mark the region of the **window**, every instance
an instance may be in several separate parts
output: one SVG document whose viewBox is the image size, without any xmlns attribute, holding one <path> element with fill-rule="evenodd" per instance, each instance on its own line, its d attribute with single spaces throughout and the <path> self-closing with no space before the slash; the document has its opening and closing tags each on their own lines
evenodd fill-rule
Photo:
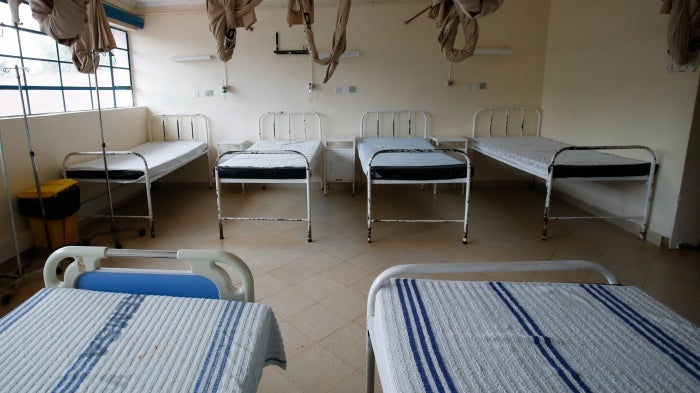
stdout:
<svg viewBox="0 0 700 393">
<path fill-rule="evenodd" d="M 24 4 L 19 7 L 21 24 L 18 28 L 11 24 L 11 14 L 5 0 L 0 0 L 0 44 L 0 117 L 22 115 L 22 109 L 15 66 L 18 67 L 27 114 L 36 114 L 97 109 L 97 99 L 95 85 L 99 86 L 100 107 L 105 108 L 134 106 L 127 32 L 116 28 L 111 29 L 118 47 L 109 54 L 102 54 L 96 80 L 94 74 L 85 74 L 78 72 L 72 62 L 71 53 L 68 47 L 60 45 L 41 31 L 38 23 L 31 15 L 30 7 Z"/>
</svg>

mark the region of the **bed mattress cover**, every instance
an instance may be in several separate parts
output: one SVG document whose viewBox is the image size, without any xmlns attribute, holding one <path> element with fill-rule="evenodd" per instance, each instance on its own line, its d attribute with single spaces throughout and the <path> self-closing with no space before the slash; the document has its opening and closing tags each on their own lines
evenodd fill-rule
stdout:
<svg viewBox="0 0 700 393">
<path fill-rule="evenodd" d="M 153 180 L 163 176 L 207 153 L 208 147 L 205 142 L 191 141 L 155 141 L 139 145 L 129 150 L 143 155 L 148 165 L 149 178 Z M 107 155 L 107 162 L 110 180 L 117 180 L 139 182 L 145 181 L 143 160 L 139 157 L 134 155 Z M 103 157 L 70 165 L 66 169 L 66 177 L 78 179 L 105 179 Z"/>
<path fill-rule="evenodd" d="M 400 152 L 396 153 L 386 153 L 377 155 L 372 162 L 371 175 L 373 179 L 396 180 L 432 180 L 466 178 L 468 167 L 466 162 L 442 152 L 430 152 L 426 153 L 412 152 Z M 361 138 L 357 145 L 358 154 L 364 174 L 368 173 L 370 159 L 377 151 L 389 149 L 430 149 L 434 151 L 435 147 L 426 139 L 420 138 Z"/>
<path fill-rule="evenodd" d="M 44 288 L 0 320 L 0 386 L 13 387 L 18 391 L 47 392 L 51 391 L 106 392 L 255 392 L 264 366 L 273 364 L 284 367 L 286 363 L 282 340 L 276 319 L 268 305 L 221 300 L 123 294 L 63 288 L 48 289 Z"/>
<path fill-rule="evenodd" d="M 547 178 L 551 159 L 557 150 L 570 145 L 542 137 L 531 136 L 523 137 L 492 137 L 476 138 L 472 140 L 472 147 L 477 151 L 541 178 Z M 558 156 L 553 172 L 555 178 L 604 178 L 648 176 L 650 163 L 593 150 L 567 151 Z"/>
<path fill-rule="evenodd" d="M 383 392 L 417 392 L 519 391 L 526 392 L 632 392 L 649 391 L 700 392 L 700 329 L 637 288 L 593 284 L 472 282 L 393 279 L 378 292 L 375 315 L 367 321 Z"/>
<path fill-rule="evenodd" d="M 306 179 L 306 162 L 299 154 L 289 153 L 287 154 L 243 154 L 233 155 L 218 165 L 219 177 L 225 179 Z M 297 141 L 259 141 L 250 146 L 246 151 L 264 151 L 291 150 L 302 154 L 308 160 L 310 169 L 314 169 L 322 148 L 321 140 L 299 140 Z"/>
</svg>

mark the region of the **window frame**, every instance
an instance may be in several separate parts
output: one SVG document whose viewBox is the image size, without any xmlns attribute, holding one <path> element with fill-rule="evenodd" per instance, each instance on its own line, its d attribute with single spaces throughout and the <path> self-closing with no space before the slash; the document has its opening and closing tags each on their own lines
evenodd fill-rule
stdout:
<svg viewBox="0 0 700 393">
<path fill-rule="evenodd" d="M 84 74 L 87 79 L 87 86 L 64 86 L 64 70 L 68 67 L 73 66 L 72 62 L 61 58 L 59 44 L 52 40 L 55 48 L 55 58 L 53 59 L 24 56 L 20 32 L 27 34 L 47 35 L 43 32 L 28 28 L 2 23 L 2 27 L 7 34 L 15 34 L 19 51 L 18 55 L 4 53 L 0 47 L 0 58 L 19 60 L 18 66 L 25 67 L 25 61 L 37 61 L 55 64 L 57 69 L 59 85 L 27 85 L 27 73 L 25 68 L 20 68 L 20 77 L 22 81 L 22 93 L 25 103 L 27 115 L 72 112 L 76 110 L 67 110 L 65 91 L 88 91 L 90 95 L 90 109 L 83 109 L 77 111 L 92 110 L 97 110 L 95 79 L 95 74 Z M 134 105 L 133 76 L 131 70 L 131 54 L 129 48 L 129 35 L 126 30 L 110 25 L 111 30 L 124 34 L 124 41 L 125 48 L 120 47 L 116 48 L 106 56 L 102 57 L 99 69 L 109 69 L 106 73 L 100 72 L 100 78 L 97 82 L 101 93 L 111 91 L 112 102 L 105 106 L 104 99 L 100 102 L 102 108 L 132 107 Z M 61 91 L 61 111 L 42 111 L 35 113 L 32 109 L 32 103 L 30 99 L 30 91 L 36 92 L 41 91 Z M 131 91 L 131 104 L 126 106 L 118 106 L 117 91 Z M 115 85 L 115 70 L 124 70 L 128 72 L 128 85 Z M 113 52 L 121 51 L 126 54 L 126 66 L 116 66 Z M 0 90 L 18 90 L 17 84 L 10 85 L 0 84 Z M 103 75 L 109 75 L 110 82 L 101 82 Z M 21 116 L 21 113 L 0 116 L 7 117 Z M 7 4 L 6 0 L 0 0 L 0 5 Z M 15 75 L 14 69 L 10 74 Z"/>
</svg>

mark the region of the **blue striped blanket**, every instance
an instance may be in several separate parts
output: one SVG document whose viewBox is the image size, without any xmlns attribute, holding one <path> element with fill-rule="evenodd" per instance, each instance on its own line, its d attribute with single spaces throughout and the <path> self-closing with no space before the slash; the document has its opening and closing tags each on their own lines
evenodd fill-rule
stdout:
<svg viewBox="0 0 700 393">
<path fill-rule="evenodd" d="M 377 295 L 375 316 L 367 321 L 384 392 L 466 392 L 489 391 L 557 392 L 638 392 L 645 391 L 700 392 L 700 329 L 637 288 L 591 284 L 474 282 L 394 279 L 385 285 Z"/>
<path fill-rule="evenodd" d="M 62 288 L 58 289 L 43 289 L 0 320 L 0 391 L 32 392 L 256 392 L 264 365 L 274 364 L 284 368 L 286 363 L 281 335 L 274 315 L 268 305 L 220 300 L 122 294 Z"/>
</svg>

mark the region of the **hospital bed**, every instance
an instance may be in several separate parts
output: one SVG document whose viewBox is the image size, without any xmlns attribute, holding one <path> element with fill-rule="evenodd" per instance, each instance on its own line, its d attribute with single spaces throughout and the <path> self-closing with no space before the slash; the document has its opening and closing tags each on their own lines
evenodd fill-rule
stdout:
<svg viewBox="0 0 700 393">
<path fill-rule="evenodd" d="M 307 241 L 312 242 L 310 188 L 312 180 L 320 180 L 322 191 L 326 194 L 326 188 L 322 124 L 320 115 L 315 112 L 266 112 L 259 117 L 258 128 L 258 141 L 244 151 L 225 151 L 218 156 L 214 169 L 217 200 L 217 209 L 220 239 L 224 239 L 223 222 L 227 220 L 258 221 L 299 221 L 307 223 Z M 293 184 L 304 184 L 306 193 L 306 216 L 301 218 L 295 217 L 253 217 L 227 216 L 223 214 L 221 193 L 222 183 Z M 324 168 L 319 171 L 320 175 L 316 173 L 316 168 Z"/>
<path fill-rule="evenodd" d="M 237 257 L 225 251 L 193 250 L 164 251 L 115 249 L 99 247 L 66 247 L 56 251 L 48 258 L 44 270 L 45 287 L 0 320 L 0 386 L 14 391 L 175 392 L 256 392 L 264 365 L 286 366 L 286 357 L 277 321 L 269 305 L 252 303 L 254 294 L 252 276 L 247 266 Z M 154 258 L 188 262 L 190 271 L 113 268 L 101 267 L 101 259 Z M 62 281 L 56 275 L 56 266 L 66 259 L 70 261 Z M 235 273 L 239 278 L 233 281 L 228 273 Z M 240 280 L 240 286 L 233 285 Z"/>
<path fill-rule="evenodd" d="M 700 388 L 700 329 L 637 288 L 619 285 L 614 275 L 602 266 L 586 261 L 561 261 L 557 262 L 456 263 L 395 266 L 381 273 L 370 287 L 367 308 L 367 392 L 373 392 L 375 361 L 384 393 L 500 391 L 547 392 L 633 392 L 648 391 L 697 392 Z M 590 269 L 603 275 L 608 284 L 549 283 L 545 282 L 455 281 L 408 278 L 423 274 L 453 275 L 463 273 L 563 270 Z"/>
<path fill-rule="evenodd" d="M 544 180 L 546 184 L 546 191 L 542 235 L 543 241 L 547 236 L 549 220 L 579 219 L 623 219 L 640 221 L 640 238 L 645 239 L 653 196 L 656 167 L 656 157 L 654 151 L 648 147 L 639 145 L 572 146 L 540 136 L 541 114 L 539 108 L 524 106 L 478 109 L 473 118 L 471 148 L 479 153 Z M 554 181 L 646 181 L 646 198 L 641 216 L 554 216 L 550 215 L 551 195 Z M 604 152 L 609 150 L 640 151 L 649 156 L 647 160 L 633 159 Z M 487 136 L 479 138 L 479 130 L 487 129 Z M 533 135 L 527 134 L 529 129 Z"/>
<path fill-rule="evenodd" d="M 457 149 L 438 149 L 429 142 L 427 116 L 423 111 L 376 111 L 363 113 L 362 120 L 361 137 L 357 145 L 357 151 L 361 166 L 367 180 L 367 241 L 372 242 L 372 223 L 377 222 L 448 223 L 456 222 L 463 223 L 462 242 L 467 243 L 469 197 L 471 173 L 470 161 L 465 152 Z M 404 219 L 374 218 L 372 210 L 372 184 L 431 184 L 436 185 L 445 183 L 463 183 L 465 188 L 464 217 L 457 219 Z"/>
<path fill-rule="evenodd" d="M 151 189 L 153 182 L 173 172 L 203 155 L 207 155 L 207 169 L 210 165 L 209 146 L 209 126 L 207 117 L 200 114 L 160 114 L 152 116 L 149 122 L 149 141 L 124 151 L 106 151 L 108 172 L 106 172 L 103 157 L 70 164 L 74 157 L 95 156 L 102 156 L 102 151 L 74 152 L 67 154 L 63 162 L 63 176 L 83 182 L 104 182 L 107 176 L 109 183 L 120 184 L 140 183 L 145 185 L 147 205 L 147 215 L 114 215 L 114 207 L 109 205 L 110 215 L 96 215 L 92 217 L 103 217 L 148 219 L 151 237 L 155 237 Z M 208 177 L 211 188 L 213 178 L 209 172 Z M 160 128 L 159 132 L 154 131 L 153 124 Z"/>
</svg>

